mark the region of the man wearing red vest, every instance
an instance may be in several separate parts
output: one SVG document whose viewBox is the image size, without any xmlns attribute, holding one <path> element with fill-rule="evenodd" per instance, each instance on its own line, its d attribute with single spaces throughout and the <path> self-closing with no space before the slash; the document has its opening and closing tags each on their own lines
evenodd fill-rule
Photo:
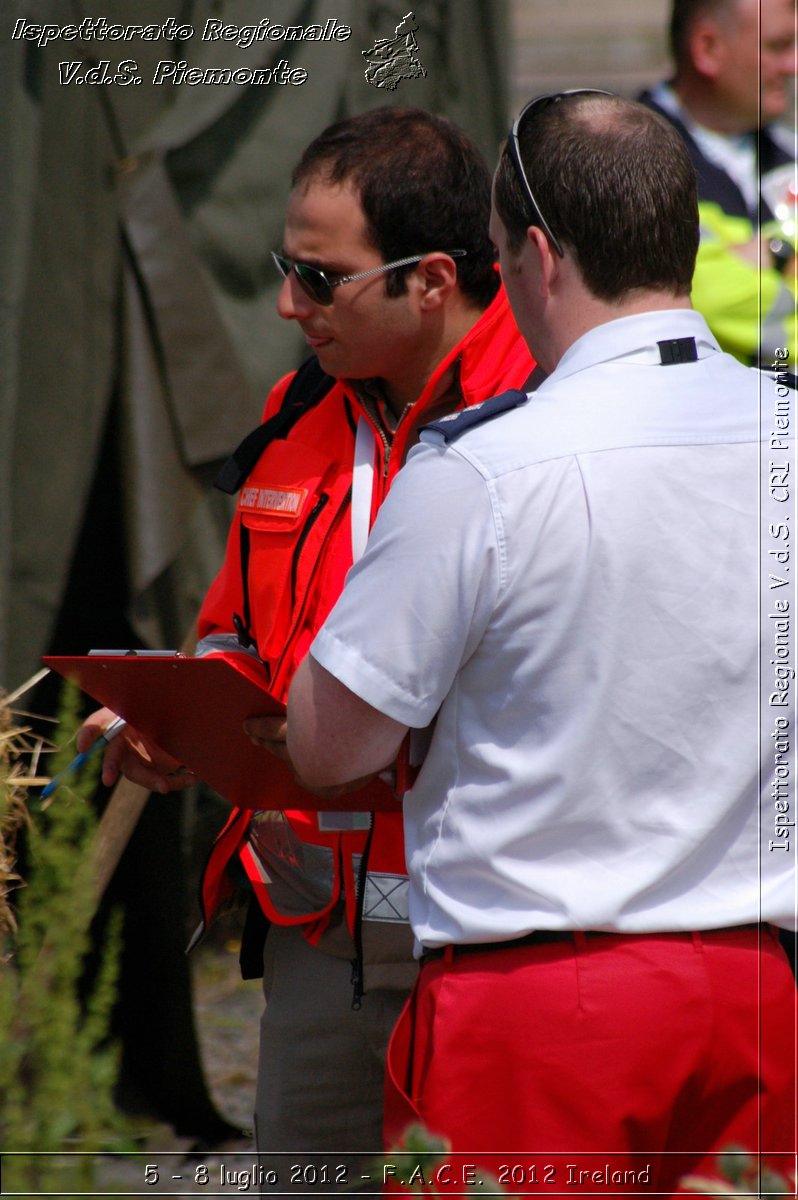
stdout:
<svg viewBox="0 0 798 1200">
<path fill-rule="evenodd" d="M 526 382 L 535 364 L 515 325 L 499 278 L 488 233 L 491 177 L 472 142 L 450 122 L 417 109 L 385 108 L 332 125 L 309 145 L 293 174 L 281 253 L 273 257 L 285 280 L 277 305 L 282 317 L 299 323 L 320 370 L 280 380 L 266 402 L 264 421 L 309 391 L 315 399 L 283 435 L 269 441 L 243 482 L 223 565 L 205 600 L 199 620 L 199 653 L 246 645 L 267 665 L 274 695 L 285 701 L 293 674 L 343 588 L 345 574 L 361 552 L 377 511 L 423 424 Z M 383 1069 L 387 1039 L 416 976 L 409 925 L 401 815 L 285 810 L 277 788 L 272 812 L 234 811 L 214 847 L 202 890 L 206 918 L 231 886 L 225 867 L 238 856 L 270 927 L 266 943 L 256 1133 L 262 1166 L 281 1151 L 325 1153 L 338 1174 L 327 1182 L 358 1184 L 363 1167 L 356 1153 L 381 1149 Z M 116 739 L 106 753 L 102 778 L 110 785 L 120 772 L 162 793 L 191 781 L 149 746 L 149 761 L 132 735 Z M 284 735 L 255 720 L 247 728 L 255 740 L 284 757 Z M 108 714 L 91 717 L 79 745 L 93 740 Z M 290 1190 L 283 1159 L 275 1158 L 282 1190 Z M 385 628 L 386 643 L 402 635 Z"/>
</svg>

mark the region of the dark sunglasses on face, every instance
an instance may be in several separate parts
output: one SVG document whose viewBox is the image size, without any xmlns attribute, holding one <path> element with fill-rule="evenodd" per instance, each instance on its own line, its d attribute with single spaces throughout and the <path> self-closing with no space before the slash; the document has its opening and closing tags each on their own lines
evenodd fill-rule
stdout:
<svg viewBox="0 0 798 1200">
<path fill-rule="evenodd" d="M 282 277 L 287 278 L 292 269 L 305 293 L 316 303 L 323 306 L 330 306 L 334 299 L 332 289 L 347 283 L 368 278 L 398 268 L 420 262 L 429 252 L 402 258 L 356 274 L 345 275 L 331 281 L 322 269 L 297 261 L 272 251 L 272 258 Z M 442 252 L 453 258 L 465 257 L 467 250 L 455 249 Z"/>
<path fill-rule="evenodd" d="M 519 143 L 519 134 L 523 122 L 552 105 L 568 97 L 584 95 L 599 95 L 610 96 L 615 94 L 599 89 L 572 89 L 567 91 L 542 95 L 535 98 L 525 105 L 514 122 L 507 140 L 507 147 L 518 178 L 526 195 L 532 218 L 531 224 L 539 226 L 543 230 L 559 257 L 564 256 L 561 244 L 552 232 L 540 210 L 526 174 L 521 157 Z"/>
</svg>

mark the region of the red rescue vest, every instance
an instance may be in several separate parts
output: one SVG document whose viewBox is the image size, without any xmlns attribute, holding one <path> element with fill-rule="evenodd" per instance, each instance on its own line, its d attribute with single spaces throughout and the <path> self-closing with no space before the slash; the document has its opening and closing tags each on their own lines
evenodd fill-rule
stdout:
<svg viewBox="0 0 798 1200">
<path fill-rule="evenodd" d="M 352 500 L 355 454 L 373 456 L 365 522 L 368 528 L 440 390 L 441 381 L 455 368 L 461 408 L 522 385 L 535 365 L 515 325 L 502 288 L 463 340 L 440 364 L 417 401 L 403 417 L 390 444 L 362 406 L 351 386 L 338 380 L 320 402 L 297 421 L 286 437 L 269 443 L 241 489 L 223 565 L 203 604 L 198 627 L 199 638 L 229 633 L 244 608 L 244 578 L 247 582 L 250 631 L 258 653 L 270 672 L 272 693 L 285 700 L 294 673 L 342 590 L 358 536 Z M 281 810 L 277 792 L 273 812 L 258 815 L 250 839 L 251 810 L 235 809 L 213 845 L 202 883 L 203 916 L 207 920 L 233 886 L 224 869 L 232 857 L 238 853 L 265 915 L 276 923 L 302 925 L 309 941 L 316 943 L 327 928 L 332 911 L 343 897 L 349 928 L 354 937 L 359 900 L 364 922 L 406 923 L 407 888 L 401 812 L 373 814 L 373 829 L 337 827 L 354 817 L 356 827 L 364 815 Z M 279 411 L 291 376 L 278 382 L 267 400 L 264 421 Z M 373 439 L 357 439 L 358 422 L 367 422 Z M 256 847 L 262 837 L 269 849 L 266 869 Z M 368 870 L 358 877 L 368 837 Z M 247 562 L 242 565 L 242 525 Z"/>
</svg>

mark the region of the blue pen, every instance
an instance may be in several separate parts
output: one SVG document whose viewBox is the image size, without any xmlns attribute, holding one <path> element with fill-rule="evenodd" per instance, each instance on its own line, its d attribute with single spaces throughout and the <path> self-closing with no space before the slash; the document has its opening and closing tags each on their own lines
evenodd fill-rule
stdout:
<svg viewBox="0 0 798 1200">
<path fill-rule="evenodd" d="M 108 744 L 126 725 L 126 721 L 121 717 L 116 717 L 86 752 L 79 753 L 68 765 L 64 770 L 58 773 L 44 788 L 41 793 L 41 799 L 47 798 L 64 782 L 67 777 L 77 773 L 98 750 Z"/>
</svg>

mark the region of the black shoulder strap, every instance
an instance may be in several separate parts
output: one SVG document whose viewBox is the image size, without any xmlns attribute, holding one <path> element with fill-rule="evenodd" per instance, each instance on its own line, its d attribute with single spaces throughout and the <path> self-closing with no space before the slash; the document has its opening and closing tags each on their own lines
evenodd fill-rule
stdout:
<svg viewBox="0 0 798 1200">
<path fill-rule="evenodd" d="M 334 385 L 335 379 L 323 372 L 316 357 L 312 355 L 296 372 L 288 387 L 278 412 L 247 435 L 221 469 L 214 483 L 215 488 L 232 495 L 240 489 L 269 443 L 280 438 L 284 438 L 303 415 L 318 404 Z M 250 544 L 248 527 L 242 521 L 240 525 L 240 550 L 242 581 L 242 613 L 234 613 L 232 619 L 239 641 L 245 649 L 257 645 L 252 633 L 252 622 L 248 580 Z"/>
<path fill-rule="evenodd" d="M 296 372 L 287 390 L 280 409 L 276 414 L 248 434 L 222 467 L 214 482 L 216 488 L 231 495 L 239 490 L 254 467 L 268 444 L 277 438 L 285 438 L 290 430 L 303 415 L 318 404 L 334 385 L 335 379 L 323 372 L 316 357 L 312 355 Z"/>
</svg>

